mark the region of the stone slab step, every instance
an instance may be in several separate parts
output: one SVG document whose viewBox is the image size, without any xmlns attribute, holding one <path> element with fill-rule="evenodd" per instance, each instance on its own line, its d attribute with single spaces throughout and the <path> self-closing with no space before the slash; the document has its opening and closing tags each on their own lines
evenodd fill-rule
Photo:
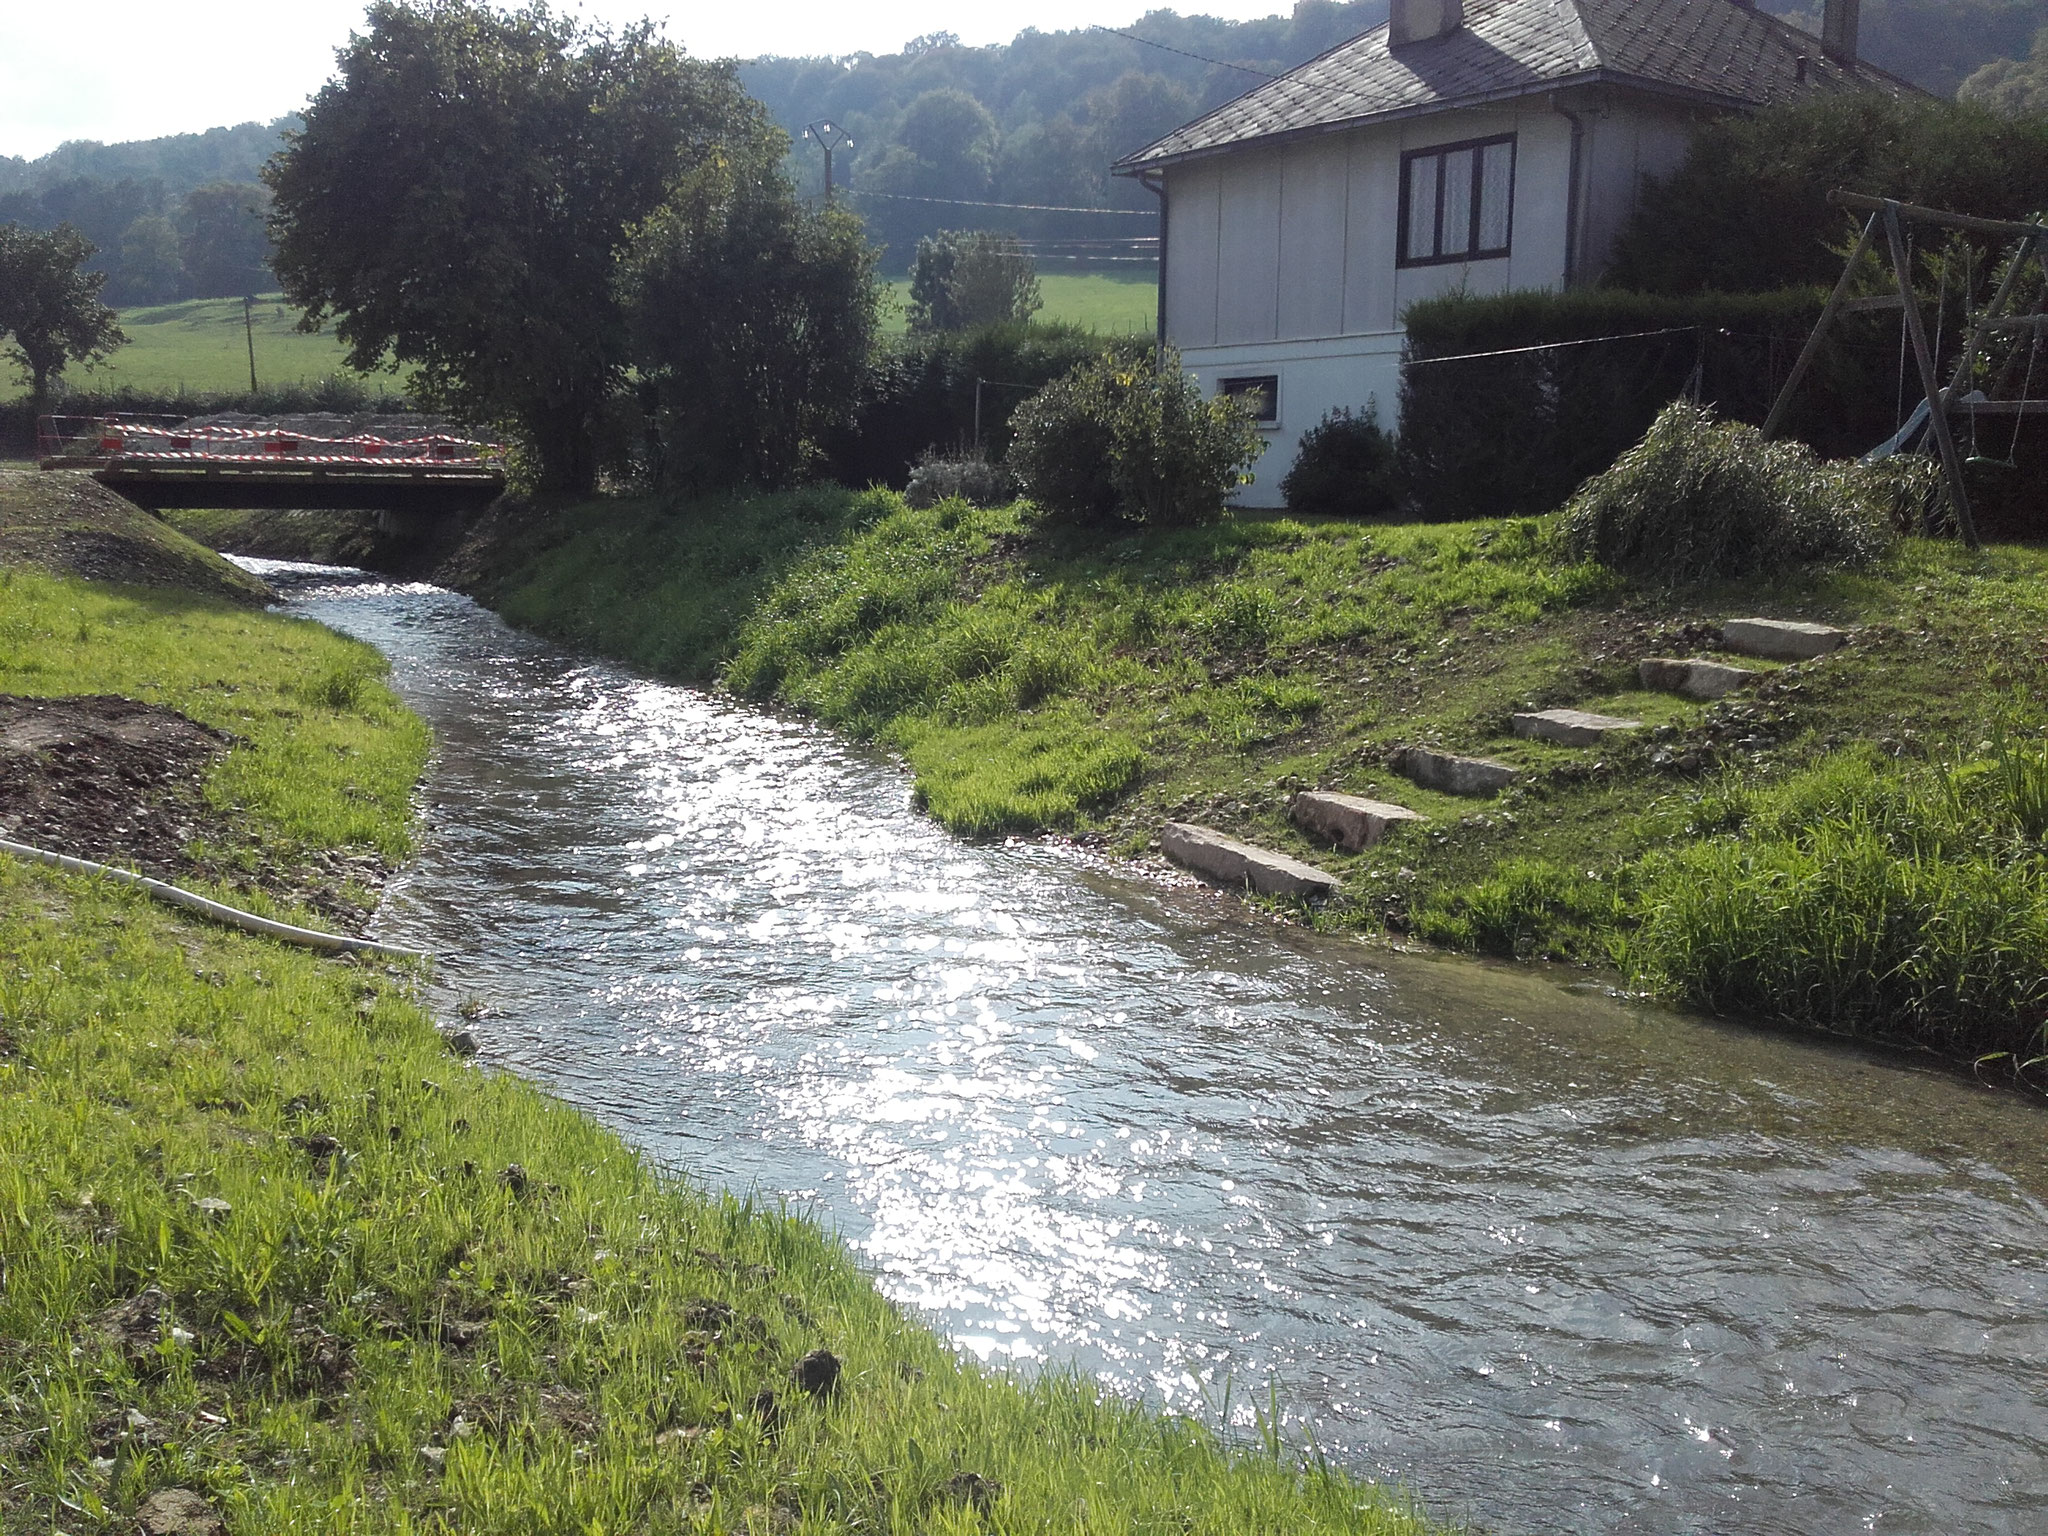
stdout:
<svg viewBox="0 0 2048 1536">
<path fill-rule="evenodd" d="M 1649 658 L 1639 662 L 1639 677 L 1645 688 L 1674 693 L 1696 699 L 1718 699 L 1737 689 L 1751 685 L 1765 674 L 1756 669 L 1704 659 Z"/>
<path fill-rule="evenodd" d="M 1541 711 L 1515 713 L 1511 722 L 1516 735 L 1571 746 L 1597 745 L 1607 734 L 1628 732 L 1641 728 L 1640 720 L 1612 717 L 1575 709 L 1553 709 Z"/>
<path fill-rule="evenodd" d="M 1804 660 L 1827 654 L 1848 641 L 1847 631 L 1819 624 L 1758 618 L 1737 618 L 1723 621 L 1721 628 L 1723 643 L 1730 649 L 1743 654 L 1777 660 Z"/>
<path fill-rule="evenodd" d="M 1399 805 L 1336 792 L 1303 791 L 1295 795 L 1290 806 L 1291 819 L 1304 830 L 1334 842 L 1345 851 L 1356 852 L 1378 843 L 1398 822 L 1424 822 L 1423 816 Z"/>
<path fill-rule="evenodd" d="M 1398 751 L 1389 759 L 1392 769 L 1423 787 L 1456 795 L 1483 796 L 1496 794 L 1516 780 L 1519 771 L 1512 766 L 1488 759 L 1454 755 L 1411 746 Z"/>
<path fill-rule="evenodd" d="M 1212 829 L 1170 821 L 1161 828 L 1161 846 L 1168 858 L 1196 873 L 1225 885 L 1246 886 L 1267 895 L 1328 896 L 1340 888 L 1340 881 L 1331 874 L 1280 853 L 1240 842 Z"/>
</svg>

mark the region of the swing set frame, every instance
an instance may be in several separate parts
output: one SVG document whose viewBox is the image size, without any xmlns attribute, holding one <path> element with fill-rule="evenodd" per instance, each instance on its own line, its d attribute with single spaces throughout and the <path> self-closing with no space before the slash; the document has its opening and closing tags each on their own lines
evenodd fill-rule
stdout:
<svg viewBox="0 0 2048 1536">
<path fill-rule="evenodd" d="M 2015 430 L 2027 414 L 2048 414 L 2048 399 L 1968 402 L 1958 399 L 1990 333 L 2034 328 L 2038 340 L 2048 315 L 2010 316 L 2006 312 L 2021 272 L 2031 257 L 2048 277 L 2048 225 L 1973 217 L 1837 189 L 1827 194 L 1830 205 L 1869 215 L 1841 275 L 1775 400 L 1762 430 L 1767 439 L 1776 435 L 1794 394 L 1838 313 L 1900 308 L 1928 411 L 1927 431 L 1933 436 L 1942 465 L 1945 488 L 1961 536 L 1972 550 L 1980 545 L 1950 417 L 1953 410 L 2015 415 Z M 1971 324 L 1949 382 L 1942 386 L 1912 283 L 1911 258 L 1903 228 L 1908 222 L 2009 239 L 2013 242 L 2005 274 L 1992 300 Z M 1863 259 L 1875 245 L 1881 228 L 1898 293 L 1851 299 L 1847 295 Z M 1927 531 L 1933 532 L 1930 508 Z"/>
</svg>

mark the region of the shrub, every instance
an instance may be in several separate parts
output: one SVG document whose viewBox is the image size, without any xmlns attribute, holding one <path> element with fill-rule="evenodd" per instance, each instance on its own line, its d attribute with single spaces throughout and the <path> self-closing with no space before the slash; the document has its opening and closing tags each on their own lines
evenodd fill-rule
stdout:
<svg viewBox="0 0 2048 1536">
<path fill-rule="evenodd" d="M 1539 953 L 1551 957 L 1589 958 L 1602 954 L 1605 933 L 1622 915 L 1622 901 L 1612 886 L 1539 859 L 1513 859 L 1503 862 L 1488 878 L 1475 884 L 1433 894 L 1414 914 L 1416 932 L 1433 943 L 1509 958 L 1526 958 Z"/>
<path fill-rule="evenodd" d="M 1212 520 L 1221 514 L 1227 494 L 1249 479 L 1248 471 L 1263 445 L 1245 402 L 1229 396 L 1207 397 L 1170 351 L 1154 366 L 1126 363 L 1109 352 L 1043 389 L 1017 409 L 1009 461 L 1031 498 L 1052 514 L 1095 525 L 1119 518 L 1153 525 L 1184 525 Z"/>
<path fill-rule="evenodd" d="M 1709 411 L 1678 401 L 1661 412 L 1640 444 L 1584 486 L 1565 509 L 1561 526 L 1563 545 L 1576 558 L 1594 558 L 1613 569 L 1683 581 L 1718 576 L 1740 576 L 1797 563 L 1864 564 L 1883 553 L 1890 542 L 1889 518 L 1874 505 L 1879 493 L 1887 493 L 1901 472 L 1895 468 L 1875 475 L 1848 464 L 1824 464 L 1800 444 L 1765 441 L 1753 427 L 1715 421 Z"/>
<path fill-rule="evenodd" d="M 978 456 L 951 457 L 929 452 L 912 470 L 904 494 L 905 503 L 915 508 L 927 508 L 943 500 L 957 498 L 981 507 L 1001 505 L 1015 499 L 1018 493 L 1016 477 L 1005 467 Z"/>
<path fill-rule="evenodd" d="M 966 330 L 985 326 L 1027 322 L 1043 306 L 1034 263 L 1014 235 L 988 230 L 945 230 L 919 240 L 911 278 L 908 326 L 913 333 Z"/>
<path fill-rule="evenodd" d="M 1353 517 L 1368 516 L 1390 510 L 1398 499 L 1394 441 L 1378 424 L 1376 402 L 1370 402 L 1363 413 L 1355 414 L 1348 408 L 1335 409 L 1302 436 L 1295 461 L 1281 483 L 1282 496 L 1291 510 L 1316 514 Z"/>
</svg>

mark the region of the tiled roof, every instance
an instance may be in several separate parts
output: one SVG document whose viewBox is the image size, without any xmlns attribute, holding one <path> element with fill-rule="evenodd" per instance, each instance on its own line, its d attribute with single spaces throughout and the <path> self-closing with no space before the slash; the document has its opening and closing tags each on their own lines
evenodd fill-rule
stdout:
<svg viewBox="0 0 2048 1536">
<path fill-rule="evenodd" d="M 1117 162 L 1116 170 L 1130 171 L 1214 152 L 1246 142 L 1508 98 L 1572 84 L 1620 84 L 1732 107 L 1760 107 L 1823 94 L 1872 89 L 1896 95 L 1919 94 L 1915 87 L 1864 62 L 1838 60 L 1823 52 L 1820 39 L 1733 0 L 1466 0 L 1464 26 L 1445 36 L 1391 50 L 1384 24 L 1267 83 Z"/>
</svg>

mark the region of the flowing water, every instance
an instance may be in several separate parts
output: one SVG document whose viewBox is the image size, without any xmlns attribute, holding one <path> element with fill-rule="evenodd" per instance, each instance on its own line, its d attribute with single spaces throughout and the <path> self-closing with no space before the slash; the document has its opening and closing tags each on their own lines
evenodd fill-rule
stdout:
<svg viewBox="0 0 2048 1536">
<path fill-rule="evenodd" d="M 1379 953 L 1248 920 L 1226 899 L 1106 872 L 1053 847 L 963 845 L 918 817 L 899 771 L 819 730 L 581 658 L 512 631 L 461 596 L 334 571 L 252 562 L 290 589 L 289 607 L 374 643 L 394 660 L 398 688 L 440 733 L 420 859 L 393 884 L 378 931 L 439 952 L 438 1002 L 486 1004 L 486 1060 L 531 1076 L 701 1182 L 790 1199 L 841 1232 L 886 1291 L 991 1363 L 1071 1363 L 1125 1390 L 1243 1427 L 1270 1402 L 1335 1460 L 1413 1489 L 1432 1512 L 1503 1532 L 2048 1531 L 2048 1194 L 2041 1108 L 1936 1070 L 1618 1003 L 1596 987 L 1471 963 Z"/>
</svg>

